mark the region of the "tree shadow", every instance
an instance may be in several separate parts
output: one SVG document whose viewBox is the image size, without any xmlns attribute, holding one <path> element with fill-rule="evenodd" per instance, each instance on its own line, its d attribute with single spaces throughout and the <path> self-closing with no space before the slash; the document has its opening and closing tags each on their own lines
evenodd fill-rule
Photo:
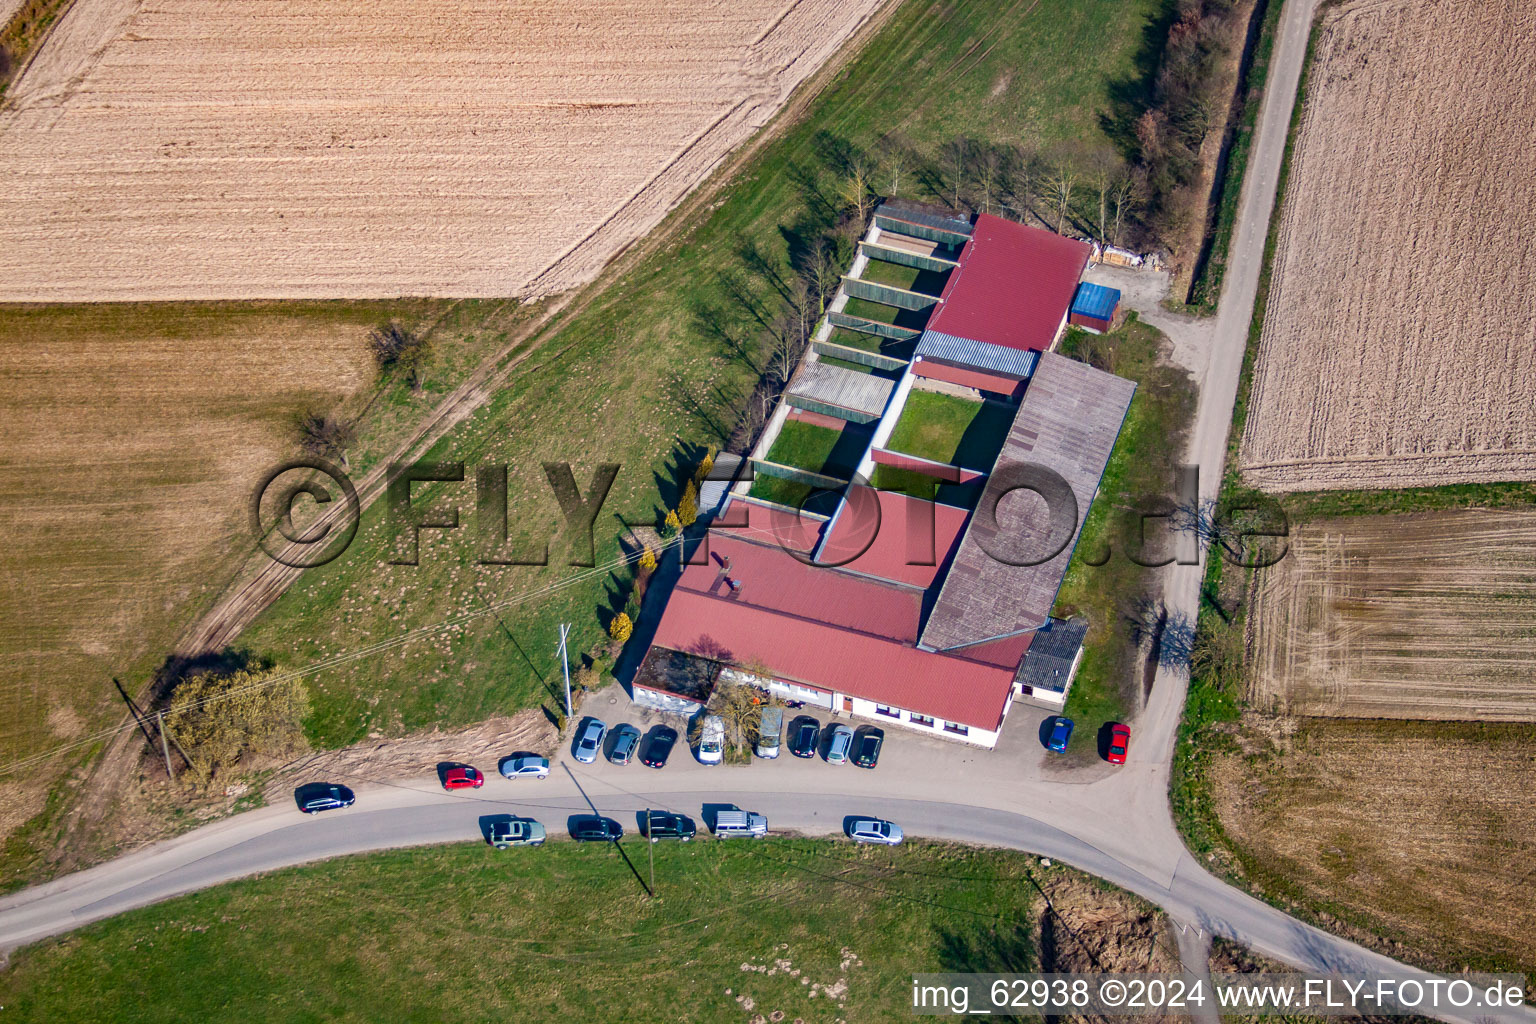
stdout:
<svg viewBox="0 0 1536 1024">
<path fill-rule="evenodd" d="M 1157 78 L 1170 28 L 1178 18 L 1178 0 L 1164 0 L 1162 7 L 1144 26 L 1128 74 L 1106 84 L 1107 109 L 1100 115 L 1100 127 L 1129 163 L 1140 159 L 1140 146 L 1135 129 L 1136 121 L 1155 103 Z"/>
</svg>

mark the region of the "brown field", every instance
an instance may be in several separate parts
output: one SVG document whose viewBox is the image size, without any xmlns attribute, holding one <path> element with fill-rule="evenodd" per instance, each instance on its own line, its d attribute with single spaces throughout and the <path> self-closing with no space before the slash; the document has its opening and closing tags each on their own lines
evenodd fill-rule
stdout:
<svg viewBox="0 0 1536 1024">
<path fill-rule="evenodd" d="M 1467 509 L 1394 516 L 1352 517 L 1311 522 L 1292 530 L 1289 552 L 1276 566 L 1258 572 L 1249 624 L 1249 699 L 1254 706 L 1292 714 L 1376 718 L 1536 721 L 1536 511 Z"/>
<path fill-rule="evenodd" d="M 1290 171 L 1240 461 L 1248 483 L 1273 491 L 1398 487 L 1536 478 L 1536 237 L 1530 226 L 1536 203 L 1536 98 L 1528 84 L 1536 60 L 1536 8 L 1524 0 L 1458 3 L 1453 0 L 1361 0 L 1325 13 Z"/>
<path fill-rule="evenodd" d="M 1506 723 L 1376 722 L 1312 719 L 1262 754 L 1220 756 L 1211 770 L 1216 808 L 1229 837 L 1243 850 L 1242 869 L 1274 896 L 1303 901 L 1323 916 L 1328 929 L 1354 937 L 1425 965 L 1454 971 L 1468 965 L 1530 971 L 1536 967 L 1536 901 L 1530 898 L 1536 875 L 1536 739 L 1528 727 Z"/>
<path fill-rule="evenodd" d="M 120 717 L 123 709 L 110 680 L 118 676 L 132 693 L 142 686 L 150 661 L 166 652 L 188 609 L 216 593 L 251 546 L 244 516 L 249 492 L 261 472 L 296 451 L 292 419 L 307 406 L 326 406 L 362 389 L 374 377 L 363 336 L 381 313 L 371 305 L 305 304 L 284 306 L 75 307 L 5 311 L 0 321 L 0 433 L 0 581 L 0 696 L 7 710 L 0 722 L 0 763 L 80 738 Z M 0 792 L 0 834 L 38 811 L 46 778 L 23 772 L 24 786 L 11 779 Z"/>
<path fill-rule="evenodd" d="M 591 280 L 614 254 L 652 227 L 736 145 L 746 139 L 879 5 L 881 0 L 785 0 L 765 6 L 710 0 L 651 3 L 431 0 L 387 9 L 357 0 L 233 4 L 216 0 L 78 0 L 9 94 L 0 130 L 0 300 L 34 301 L 428 295 L 495 296 L 554 293 Z"/>
</svg>

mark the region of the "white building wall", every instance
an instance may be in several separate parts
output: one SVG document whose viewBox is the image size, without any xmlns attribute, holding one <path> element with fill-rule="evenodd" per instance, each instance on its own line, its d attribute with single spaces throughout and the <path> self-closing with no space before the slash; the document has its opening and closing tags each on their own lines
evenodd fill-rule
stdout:
<svg viewBox="0 0 1536 1024">
<path fill-rule="evenodd" d="M 632 699 L 634 703 L 664 711 L 687 715 L 692 715 L 703 708 L 700 704 L 671 694 L 667 694 L 636 684 L 632 689 Z"/>
<path fill-rule="evenodd" d="M 988 731 L 969 726 L 964 734 L 950 731 L 946 727 L 949 723 L 936 717 L 932 726 L 913 720 L 913 713 L 904 709 L 888 707 L 895 715 L 879 712 L 875 702 L 851 697 L 853 715 L 876 723 L 894 725 L 946 739 L 990 749 L 996 745 L 1000 731 Z M 834 709 L 841 712 L 844 706 L 845 695 L 835 694 Z"/>
</svg>

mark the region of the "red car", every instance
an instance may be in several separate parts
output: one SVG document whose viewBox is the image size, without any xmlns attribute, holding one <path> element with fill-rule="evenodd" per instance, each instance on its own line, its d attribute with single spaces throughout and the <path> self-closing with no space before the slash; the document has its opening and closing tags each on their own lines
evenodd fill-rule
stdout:
<svg viewBox="0 0 1536 1024">
<path fill-rule="evenodd" d="M 1111 734 L 1109 747 L 1106 756 L 1108 762 L 1114 764 L 1125 764 L 1130 734 L 1130 728 L 1123 724 L 1116 723 L 1111 725 Z"/>
<path fill-rule="evenodd" d="M 443 785 L 446 790 L 452 790 L 482 787 L 484 780 L 483 775 L 475 768 L 471 766 L 458 766 L 448 769 L 445 773 L 443 779 Z"/>
</svg>

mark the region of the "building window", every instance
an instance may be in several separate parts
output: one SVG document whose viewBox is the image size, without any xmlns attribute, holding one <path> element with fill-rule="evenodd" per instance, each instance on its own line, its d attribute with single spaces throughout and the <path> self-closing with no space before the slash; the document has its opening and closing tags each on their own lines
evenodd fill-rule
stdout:
<svg viewBox="0 0 1536 1024">
<path fill-rule="evenodd" d="M 875 712 L 880 715 L 900 719 L 900 710 L 886 706 L 877 704 L 875 707 Z"/>
<path fill-rule="evenodd" d="M 944 727 L 944 731 L 962 736 L 967 736 L 969 731 L 967 726 L 947 721 Z"/>
<path fill-rule="evenodd" d="M 912 713 L 909 720 L 911 724 L 932 727 L 935 725 L 935 719 L 929 716 Z"/>
</svg>

